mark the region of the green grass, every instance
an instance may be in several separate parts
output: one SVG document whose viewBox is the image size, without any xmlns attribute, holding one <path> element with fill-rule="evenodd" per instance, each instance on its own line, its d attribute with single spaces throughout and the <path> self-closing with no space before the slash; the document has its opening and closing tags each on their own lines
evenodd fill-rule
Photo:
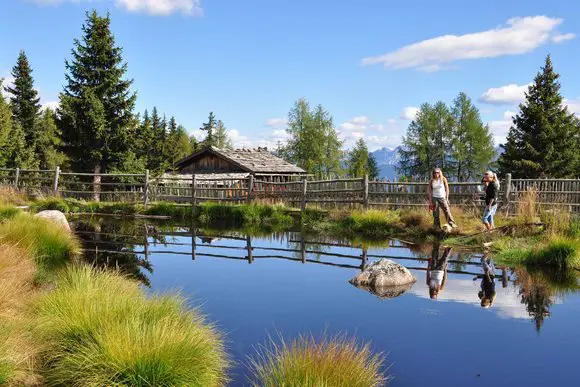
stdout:
<svg viewBox="0 0 580 387">
<path fill-rule="evenodd" d="M 45 366 L 43 371 L 48 385 L 119 386 L 219 386 L 226 384 L 225 371 L 228 365 L 222 338 L 215 328 L 207 323 L 197 310 L 186 310 L 183 300 L 176 296 L 154 296 L 147 299 L 137 284 L 116 274 L 85 267 L 70 267 L 59 276 L 56 290 L 41 299 L 37 307 L 38 318 L 35 324 L 35 331 L 41 341 L 46 343 L 41 357 Z"/>
<path fill-rule="evenodd" d="M 324 337 L 318 340 L 310 336 L 301 336 L 289 343 L 282 339 L 278 342 L 271 341 L 259 349 L 254 357 L 250 359 L 250 365 L 253 375 L 251 382 L 253 386 L 273 387 L 282 386 L 323 387 L 361 387 L 382 386 L 388 381 L 382 371 L 384 359 L 382 355 L 373 354 L 368 344 L 364 345 L 358 344 L 355 339 L 350 339 L 344 336 Z"/>
<path fill-rule="evenodd" d="M 12 245 L 23 249 L 28 252 L 38 265 L 39 279 L 52 272 L 80 254 L 80 243 L 74 235 L 63 227 L 56 225 L 49 220 L 38 218 L 26 213 L 19 213 L 11 219 L 0 224 L 0 243 Z"/>
<path fill-rule="evenodd" d="M 11 205 L 5 205 L 0 203 L 0 221 L 10 219 L 14 217 L 21 212 L 19 209 Z"/>
<path fill-rule="evenodd" d="M 548 268 L 559 271 L 564 271 L 576 269 L 580 269 L 580 239 L 575 238 L 557 237 L 553 237 L 546 240 L 537 242 L 535 245 L 528 239 L 505 241 L 493 247 L 499 252 L 498 256 L 498 260 L 509 265 L 522 265 L 529 267 Z"/>
</svg>

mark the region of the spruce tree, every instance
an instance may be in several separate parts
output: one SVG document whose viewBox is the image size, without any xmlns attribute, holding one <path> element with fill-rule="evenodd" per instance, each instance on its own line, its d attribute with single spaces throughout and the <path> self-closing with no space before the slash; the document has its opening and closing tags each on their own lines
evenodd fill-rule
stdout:
<svg viewBox="0 0 580 387">
<path fill-rule="evenodd" d="M 56 124 L 56 116 L 54 111 L 47 107 L 38 118 L 35 127 L 38 134 L 37 145 L 37 157 L 40 162 L 40 169 L 52 169 L 57 166 L 66 168 L 68 160 L 65 154 L 60 149 L 63 145 L 61 137 L 61 133 Z"/>
<path fill-rule="evenodd" d="M 203 141 L 203 146 L 205 147 L 216 146 L 215 141 L 214 135 L 214 131 L 216 127 L 216 121 L 215 116 L 213 112 L 210 112 L 208 118 L 208 122 L 204 123 L 200 129 L 201 130 L 206 132 L 206 136 L 204 140 Z"/>
<path fill-rule="evenodd" d="M 502 173 L 510 173 L 516 178 L 528 178 L 551 177 L 555 178 L 576 177 L 580 176 L 580 159 L 578 149 L 580 149 L 580 127 L 576 118 L 567 109 L 564 105 L 560 91 L 559 74 L 554 71 L 551 59 L 548 54 L 544 66 L 536 76 L 532 85 L 528 88 L 525 101 L 519 106 L 520 112 L 515 116 L 507 138 L 507 143 L 503 146 L 504 152 L 500 158 L 499 163 Z"/>
<path fill-rule="evenodd" d="M 124 164 L 125 158 L 131 156 L 131 142 L 135 134 L 133 112 L 136 96 L 130 89 L 133 80 L 124 79 L 127 71 L 127 64 L 123 62 L 121 48 L 117 47 L 110 29 L 111 21 L 109 15 L 102 17 L 95 11 L 88 13 L 86 21 L 82 28 L 83 35 L 81 40 L 75 40 L 71 61 L 66 60 L 66 85 L 60 96 L 59 120 L 58 124 L 63 133 L 64 147 L 74 170 L 81 171 L 90 171 L 96 173 L 106 172 L 115 167 Z M 98 192 L 99 177 L 95 176 L 95 191 Z"/>
<path fill-rule="evenodd" d="M 363 138 L 359 138 L 356 142 L 353 148 L 349 153 L 348 162 L 348 172 L 350 176 L 355 177 L 362 177 L 369 174 L 369 155 L 368 148 Z"/>
<path fill-rule="evenodd" d="M 33 71 L 30 65 L 27 57 L 24 51 L 21 51 L 16 64 L 11 71 L 14 78 L 14 86 L 4 88 L 10 94 L 10 102 L 12 109 L 12 119 L 19 124 L 25 135 L 25 142 L 27 146 L 32 148 L 36 152 L 38 136 L 35 130 L 35 124 L 40 112 L 40 107 L 38 94 L 34 87 L 34 80 L 32 76 Z"/>
<path fill-rule="evenodd" d="M 368 175 L 370 180 L 376 180 L 380 178 L 380 171 L 377 164 L 376 160 L 373 154 L 369 152 L 368 163 Z"/>
<path fill-rule="evenodd" d="M 431 138 L 432 136 L 433 106 L 425 102 L 421 107 L 415 118 L 410 124 L 406 134 L 403 138 L 402 145 L 399 149 L 401 160 L 397 169 L 402 175 L 410 177 L 425 177 L 429 176 L 431 169 L 436 165 Z"/>
</svg>

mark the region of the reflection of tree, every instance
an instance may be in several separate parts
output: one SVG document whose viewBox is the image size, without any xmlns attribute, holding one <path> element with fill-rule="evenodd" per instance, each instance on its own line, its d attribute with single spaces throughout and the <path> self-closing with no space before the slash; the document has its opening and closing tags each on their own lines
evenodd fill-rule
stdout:
<svg viewBox="0 0 580 387">
<path fill-rule="evenodd" d="M 555 296 L 561 296 L 579 289 L 576 273 L 568 271 L 557 271 L 548 269 L 531 271 L 521 267 L 515 269 L 516 279 L 515 283 L 519 288 L 519 293 L 521 298 L 521 302 L 526 305 L 526 308 L 535 325 L 539 333 L 546 317 L 550 316 L 550 310 Z"/>
<path fill-rule="evenodd" d="M 150 287 L 150 281 L 143 269 L 152 274 L 153 268 L 147 257 L 141 258 L 135 252 L 135 246 L 145 246 L 148 226 L 139 222 L 124 222 L 108 218 L 94 218 L 90 220 L 80 220 L 75 223 L 75 229 L 83 244 L 85 261 L 99 267 L 103 267 L 117 270 L 128 277 L 136 279 L 145 285 Z"/>
</svg>

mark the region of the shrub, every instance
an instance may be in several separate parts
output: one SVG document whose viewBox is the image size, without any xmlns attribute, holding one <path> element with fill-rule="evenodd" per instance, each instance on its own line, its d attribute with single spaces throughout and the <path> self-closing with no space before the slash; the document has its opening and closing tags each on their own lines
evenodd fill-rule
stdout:
<svg viewBox="0 0 580 387">
<path fill-rule="evenodd" d="M 56 290 L 41 299 L 37 307 L 38 319 L 35 330 L 41 340 L 47 343 L 42 354 L 47 382 L 51 385 L 74 385 L 93 386 L 116 385 L 145 386 L 219 386 L 225 384 L 225 371 L 228 364 L 221 337 L 214 327 L 207 324 L 197 310 L 185 310 L 183 300 L 177 296 L 165 297 L 156 296 L 147 299 L 137 283 L 110 272 L 106 272 L 87 267 L 71 267 L 61 273 Z"/>
<path fill-rule="evenodd" d="M 317 341 L 311 336 L 301 336 L 289 344 L 282 338 L 278 344 L 272 340 L 267 345 L 260 348 L 254 358 L 249 361 L 253 376 L 251 383 L 255 386 L 275 387 L 280 386 L 293 386 L 316 387 L 321 386 L 352 387 L 381 386 L 385 384 L 387 380 L 381 370 L 384 362 L 383 356 L 373 354 L 368 344 L 360 345 L 355 340 L 341 335 L 329 338 L 325 336 Z"/>
</svg>

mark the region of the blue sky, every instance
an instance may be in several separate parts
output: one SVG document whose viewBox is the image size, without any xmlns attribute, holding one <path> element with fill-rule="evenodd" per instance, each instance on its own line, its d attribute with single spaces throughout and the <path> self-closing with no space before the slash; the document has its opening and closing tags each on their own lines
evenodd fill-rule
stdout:
<svg viewBox="0 0 580 387">
<path fill-rule="evenodd" d="M 462 90 L 474 100 L 499 141 L 504 138 L 523 91 L 542 65 L 546 54 L 551 53 L 556 70 L 561 73 L 562 93 L 571 109 L 580 115 L 580 39 L 580 4 L 573 0 L 561 1 L 421 1 L 407 2 L 384 0 L 130 0 L 2 0 L 0 31 L 0 77 L 7 78 L 20 50 L 25 50 L 32 64 L 36 81 L 43 103 L 55 104 L 64 82 L 64 60 L 69 57 L 73 39 L 79 37 L 86 10 L 110 11 L 117 44 L 122 46 L 138 98 L 137 109 L 141 111 L 154 106 L 175 118 L 195 135 L 211 110 L 224 121 L 237 146 L 273 146 L 284 137 L 285 119 L 295 100 L 304 96 L 313 104 L 321 104 L 329 110 L 347 147 L 362 135 L 373 149 L 398 145 L 416 109 L 422 102 L 450 101 Z"/>
</svg>

